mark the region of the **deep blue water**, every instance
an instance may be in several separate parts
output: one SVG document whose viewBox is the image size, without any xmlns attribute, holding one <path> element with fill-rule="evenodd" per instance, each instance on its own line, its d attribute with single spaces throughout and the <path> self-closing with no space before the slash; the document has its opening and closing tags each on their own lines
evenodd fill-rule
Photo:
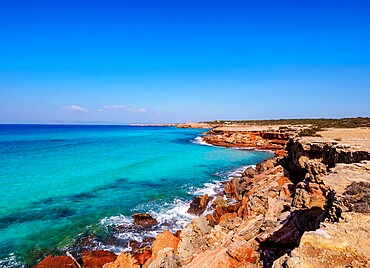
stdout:
<svg viewBox="0 0 370 268">
<path fill-rule="evenodd" d="M 0 125 L 0 267 L 17 267 L 33 265 L 38 260 L 50 253 L 57 253 L 73 249 L 78 242 L 87 238 L 90 239 L 89 247 L 113 250 L 117 252 L 127 248 L 129 239 L 141 240 L 154 235 L 164 229 L 178 230 L 192 219 L 186 212 L 190 201 L 196 194 L 211 193 L 221 188 L 219 182 L 226 179 L 232 173 L 244 166 L 255 164 L 271 156 L 269 152 L 261 152 L 213 147 L 198 144 L 195 140 L 204 130 L 192 129 L 178 129 L 174 127 L 91 126 L 42 125 Z M 160 223 L 151 229 L 145 230 L 136 229 L 132 222 L 131 215 L 136 212 L 150 212 Z"/>
</svg>

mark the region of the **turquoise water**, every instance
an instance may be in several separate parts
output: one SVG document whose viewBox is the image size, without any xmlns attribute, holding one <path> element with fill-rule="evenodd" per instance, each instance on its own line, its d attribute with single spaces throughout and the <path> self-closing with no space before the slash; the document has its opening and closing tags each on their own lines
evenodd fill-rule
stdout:
<svg viewBox="0 0 370 268">
<path fill-rule="evenodd" d="M 194 140 L 205 130 L 189 129 L 179 129 L 172 127 L 91 126 L 27 125 L 0 125 L 0 267 L 32 266 L 48 253 L 62 253 L 66 250 L 79 250 L 83 247 L 109 249 L 117 252 L 128 248 L 128 241 L 132 239 L 140 241 L 165 229 L 178 230 L 191 220 L 191 216 L 186 213 L 190 200 L 197 194 L 214 193 L 221 189 L 220 181 L 227 179 L 228 175 L 244 166 L 255 164 L 271 156 L 271 153 L 229 149 L 200 145 Z M 131 215 L 136 212 L 150 212 L 159 221 L 158 226 L 145 230 L 136 228 L 132 222 Z M 81 247 L 81 240 L 86 243 Z"/>
</svg>

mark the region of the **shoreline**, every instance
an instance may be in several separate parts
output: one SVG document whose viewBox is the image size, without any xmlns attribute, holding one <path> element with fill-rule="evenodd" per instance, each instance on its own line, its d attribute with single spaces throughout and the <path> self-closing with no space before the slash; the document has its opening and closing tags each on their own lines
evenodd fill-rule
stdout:
<svg viewBox="0 0 370 268">
<path fill-rule="evenodd" d="M 341 171 L 341 161 L 352 167 L 351 163 L 370 159 L 370 151 L 359 151 L 355 148 L 344 146 L 340 147 L 340 142 L 335 142 L 328 140 L 290 137 L 285 153 L 258 163 L 255 168 L 246 168 L 240 177 L 232 177 L 221 183 L 226 198 L 215 195 L 212 200 L 208 194 L 195 197 L 189 206 L 198 214 L 180 231 L 173 234 L 167 231 L 157 236 L 152 245 L 134 249 L 132 253 L 122 252 L 115 261 L 105 264 L 104 268 L 115 267 L 146 267 L 150 268 L 163 267 L 232 267 L 236 265 L 248 265 L 252 267 L 281 267 L 276 264 L 287 265 L 291 261 L 293 256 L 300 259 L 302 264 L 316 261 L 304 249 L 304 245 L 298 241 L 306 239 L 316 230 L 322 230 L 322 221 L 327 226 L 340 223 L 340 217 L 348 218 L 348 209 L 340 208 L 343 213 L 333 213 L 332 210 L 339 210 L 339 205 L 335 203 L 330 191 L 337 186 L 330 185 L 327 176 L 333 176 Z M 360 265 L 355 267 L 361 267 L 370 261 L 361 249 L 351 250 Z M 311 158 L 312 149 L 317 150 L 318 145 L 324 157 L 324 163 Z M 326 160 L 328 147 L 334 149 L 341 157 Z M 334 173 L 325 171 L 324 165 L 334 166 L 340 170 Z M 324 257 L 324 261 L 328 261 L 337 252 L 328 252 Z M 348 261 L 344 256 L 340 255 L 337 265 Z M 369 175 L 370 182 L 370 166 L 368 171 L 361 171 L 359 177 Z M 294 224 L 295 214 L 299 215 L 300 227 Z M 343 191 L 337 194 L 337 199 L 343 198 Z M 205 215 L 210 205 L 214 210 Z M 284 206 L 291 207 L 288 211 L 284 212 Z M 299 256 L 292 255 L 294 251 L 299 251 Z M 352 152 L 353 158 L 348 158 L 348 152 Z M 302 158 L 302 153 L 308 155 L 308 159 Z M 366 220 L 366 215 L 355 214 L 356 217 L 363 216 Z M 319 245 L 314 244 L 316 248 L 321 249 Z M 221 263 L 226 264 L 230 266 L 220 266 Z M 266 220 L 270 223 L 265 228 Z M 232 232 L 232 237 L 226 234 Z M 289 238 L 283 235 L 289 233 Z M 302 267 L 293 265 L 287 267 Z M 97 255 L 95 261 L 100 260 Z M 303 174 L 307 181 L 303 180 Z M 323 229 L 323 233 L 329 232 Z"/>
</svg>

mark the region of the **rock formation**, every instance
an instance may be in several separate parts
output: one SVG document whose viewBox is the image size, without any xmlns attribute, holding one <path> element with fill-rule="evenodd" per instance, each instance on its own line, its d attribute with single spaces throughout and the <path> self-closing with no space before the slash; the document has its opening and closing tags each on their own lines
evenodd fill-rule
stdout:
<svg viewBox="0 0 370 268">
<path fill-rule="evenodd" d="M 142 213 L 135 213 L 137 214 L 133 214 L 132 217 L 133 218 L 136 225 L 138 225 L 146 227 L 151 226 L 157 224 L 157 220 L 153 218 L 150 214 Z"/>
<path fill-rule="evenodd" d="M 212 198 L 207 195 L 209 194 L 206 194 L 202 196 L 195 197 L 193 201 L 191 202 L 190 207 L 187 212 L 191 214 L 199 216 L 200 215 L 205 211 L 209 202 Z"/>
<path fill-rule="evenodd" d="M 106 264 L 103 268 L 122 267 L 128 268 L 138 267 L 155 268 L 172 267 L 204 268 L 245 267 L 370 267 L 370 205 L 370 150 L 354 148 L 331 140 L 304 138 L 291 138 L 287 141 L 286 152 L 281 156 L 261 162 L 256 167 L 245 170 L 240 178 L 234 178 L 225 183 L 225 198 L 218 196 L 211 205 L 213 211 L 204 217 L 194 218 L 177 236 L 167 231 L 158 235 L 151 248 L 146 248 L 141 251 L 136 251 L 135 257 L 125 251 L 113 262 Z M 278 133 L 255 133 L 251 134 L 241 133 L 212 133 L 212 139 L 219 145 L 232 144 L 236 146 L 250 144 L 257 148 L 267 148 L 280 150 L 288 138 Z M 203 214 L 211 199 L 208 195 L 194 198 L 188 212 L 198 215 Z M 154 219 L 144 214 L 133 218 L 142 224 L 152 224 Z M 40 265 L 46 261 L 51 261 L 53 257 L 47 257 Z M 142 258 L 136 254 L 146 252 Z"/>
<path fill-rule="evenodd" d="M 257 149 L 264 150 L 275 150 L 276 155 L 283 156 L 285 151 L 284 150 L 285 145 L 291 133 L 284 131 L 233 131 L 214 128 L 206 134 L 203 138 L 204 141 L 210 144 L 218 146 L 229 147 L 240 147 Z"/>
</svg>

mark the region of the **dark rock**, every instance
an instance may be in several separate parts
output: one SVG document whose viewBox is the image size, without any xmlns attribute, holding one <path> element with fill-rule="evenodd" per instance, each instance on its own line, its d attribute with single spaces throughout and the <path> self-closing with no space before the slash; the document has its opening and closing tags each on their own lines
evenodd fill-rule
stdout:
<svg viewBox="0 0 370 268">
<path fill-rule="evenodd" d="M 157 220 L 153 218 L 150 214 L 142 213 L 135 213 L 137 214 L 133 214 L 132 216 L 136 225 L 138 225 L 146 227 L 151 226 L 157 224 Z"/>
<path fill-rule="evenodd" d="M 343 193 L 344 197 L 343 199 L 347 201 L 348 205 L 350 211 L 365 213 L 369 213 L 370 211 L 370 183 L 366 182 L 353 182 L 345 189 L 347 190 Z"/>
<path fill-rule="evenodd" d="M 194 198 L 190 205 L 190 207 L 187 212 L 191 214 L 199 216 L 200 215 L 206 210 L 207 206 L 211 199 L 212 198 L 207 195 L 209 194 L 206 194 L 202 196 L 198 196 Z"/>
</svg>

